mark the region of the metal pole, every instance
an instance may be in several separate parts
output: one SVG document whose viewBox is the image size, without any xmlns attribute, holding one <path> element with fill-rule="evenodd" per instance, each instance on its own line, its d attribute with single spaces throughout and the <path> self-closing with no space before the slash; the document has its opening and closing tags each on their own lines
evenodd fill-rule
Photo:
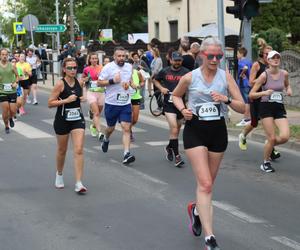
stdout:
<svg viewBox="0 0 300 250">
<path fill-rule="evenodd" d="M 32 45 L 34 45 L 33 28 L 32 25 L 32 21 L 31 17 L 33 16 L 29 15 L 29 22 L 31 37 Z"/>
<path fill-rule="evenodd" d="M 223 6 L 224 8 L 223 0 L 218 0 L 218 6 L 217 4 L 218 14 L 218 35 L 219 39 L 222 43 L 222 49 L 225 55 L 225 43 L 224 26 L 224 15 Z M 224 58 L 221 62 L 221 63 L 220 67 L 225 70 L 226 65 L 225 56 Z"/>
<path fill-rule="evenodd" d="M 59 22 L 59 5 L 58 0 L 56 0 L 55 4 L 56 8 L 56 23 L 58 26 Z M 59 52 L 60 46 L 60 35 L 58 31 L 57 33 L 57 37 L 56 35 L 57 41 L 57 49 Z"/>
<path fill-rule="evenodd" d="M 74 17 L 73 4 L 73 0 L 70 0 L 70 39 L 73 45 L 75 43 L 74 34 Z"/>
<path fill-rule="evenodd" d="M 246 18 L 244 18 L 243 23 L 243 40 L 244 38 L 243 44 L 245 48 L 246 48 L 248 52 L 246 58 L 252 61 L 252 48 L 251 31 L 251 19 L 249 20 Z"/>
<path fill-rule="evenodd" d="M 17 23 L 18 20 L 16 8 L 16 0 L 14 1 L 15 15 L 15 20 Z M 16 47 L 18 47 L 18 34 L 16 34 Z"/>
</svg>

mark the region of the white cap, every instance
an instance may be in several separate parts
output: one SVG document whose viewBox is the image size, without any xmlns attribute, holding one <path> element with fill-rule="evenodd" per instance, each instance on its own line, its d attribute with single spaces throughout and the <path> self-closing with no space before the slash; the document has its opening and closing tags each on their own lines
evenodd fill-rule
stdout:
<svg viewBox="0 0 300 250">
<path fill-rule="evenodd" d="M 268 53 L 267 58 L 268 60 L 272 58 L 276 55 L 279 55 L 281 57 L 280 53 L 274 50 L 273 50 L 269 52 Z"/>
</svg>

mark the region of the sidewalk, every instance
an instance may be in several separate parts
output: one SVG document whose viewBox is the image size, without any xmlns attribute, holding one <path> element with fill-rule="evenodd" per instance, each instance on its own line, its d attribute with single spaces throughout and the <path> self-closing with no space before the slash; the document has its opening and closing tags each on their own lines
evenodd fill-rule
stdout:
<svg viewBox="0 0 300 250">
<path fill-rule="evenodd" d="M 228 127 L 228 133 L 231 135 L 238 136 L 241 132 L 243 129 L 243 127 L 236 127 L 235 124 L 236 124 L 242 119 L 243 115 L 235 112 L 236 111 L 230 110 L 230 123 Z M 248 135 L 248 138 L 254 141 L 264 143 L 265 139 L 263 128 L 259 125 L 258 128 L 257 128 Z M 289 124 L 292 125 L 300 125 L 300 111 L 288 110 L 287 109 L 287 113 Z M 300 151 L 300 140 L 298 139 L 293 139 L 295 138 L 291 139 L 286 143 L 282 145 L 279 146 L 291 149 L 296 151 Z M 45 84 L 44 85 L 42 80 L 38 82 L 38 86 L 39 88 L 50 92 L 53 87 L 52 82 L 52 76 L 48 74 L 48 80 L 45 80 Z M 147 115 L 152 117 L 148 109 L 149 105 L 147 99 L 145 105 L 146 106 L 146 110 L 142 111 L 142 114 Z M 55 82 L 60 78 L 56 77 L 55 76 L 54 82 Z M 156 118 L 161 120 L 161 117 Z M 146 94 L 146 99 L 148 98 Z"/>
</svg>

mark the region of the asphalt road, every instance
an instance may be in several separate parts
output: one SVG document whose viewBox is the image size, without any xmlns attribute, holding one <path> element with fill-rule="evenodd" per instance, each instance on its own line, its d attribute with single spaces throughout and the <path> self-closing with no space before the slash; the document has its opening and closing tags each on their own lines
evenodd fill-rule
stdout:
<svg viewBox="0 0 300 250">
<path fill-rule="evenodd" d="M 179 169 L 165 159 L 163 148 L 168 139 L 168 131 L 165 123 L 143 112 L 137 127 L 132 151 L 136 157 L 136 162 L 127 167 L 122 165 L 121 133 L 117 129 L 111 139 L 109 151 L 105 154 L 100 151 L 100 144 L 86 131 L 85 156 L 85 172 L 83 182 L 88 188 L 88 194 L 79 197 L 74 191 L 74 177 L 71 146 L 67 157 L 64 175 L 65 190 L 54 189 L 56 140 L 52 125 L 55 110 L 47 109 L 47 93 L 41 92 L 39 106 L 27 105 L 28 115 L 19 118 L 10 135 L 5 135 L 3 126 L 0 122 L 0 200 L 0 250 L 169 250 L 190 250 L 203 249 L 203 237 L 197 238 L 192 236 L 188 230 L 188 218 L 185 204 L 194 199 L 195 183 L 191 168 L 187 161 L 184 168 Z M 300 249 L 300 185 L 299 152 L 280 148 L 282 156 L 274 165 L 276 173 L 266 174 L 258 170 L 262 157 L 262 143 L 249 142 L 248 151 L 242 153 L 237 146 L 237 138 L 229 136 L 230 142 L 217 179 L 214 192 L 214 217 L 215 233 L 221 249 L 237 250 L 242 249 L 278 250 L 291 249 Z"/>
</svg>

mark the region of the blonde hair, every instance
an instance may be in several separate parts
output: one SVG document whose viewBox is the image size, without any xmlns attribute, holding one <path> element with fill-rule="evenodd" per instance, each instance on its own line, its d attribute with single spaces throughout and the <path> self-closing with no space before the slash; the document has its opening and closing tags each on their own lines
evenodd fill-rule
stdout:
<svg viewBox="0 0 300 250">
<path fill-rule="evenodd" d="M 159 48 L 154 48 L 156 47 L 152 48 L 152 52 L 153 51 L 155 56 L 158 57 L 160 57 L 160 53 L 158 49 Z"/>
<path fill-rule="evenodd" d="M 269 45 L 267 43 L 263 38 L 259 38 L 257 39 L 258 49 L 258 56 L 262 58 L 263 58 L 263 54 L 265 49 L 267 49 L 272 50 L 273 48 Z"/>
</svg>

